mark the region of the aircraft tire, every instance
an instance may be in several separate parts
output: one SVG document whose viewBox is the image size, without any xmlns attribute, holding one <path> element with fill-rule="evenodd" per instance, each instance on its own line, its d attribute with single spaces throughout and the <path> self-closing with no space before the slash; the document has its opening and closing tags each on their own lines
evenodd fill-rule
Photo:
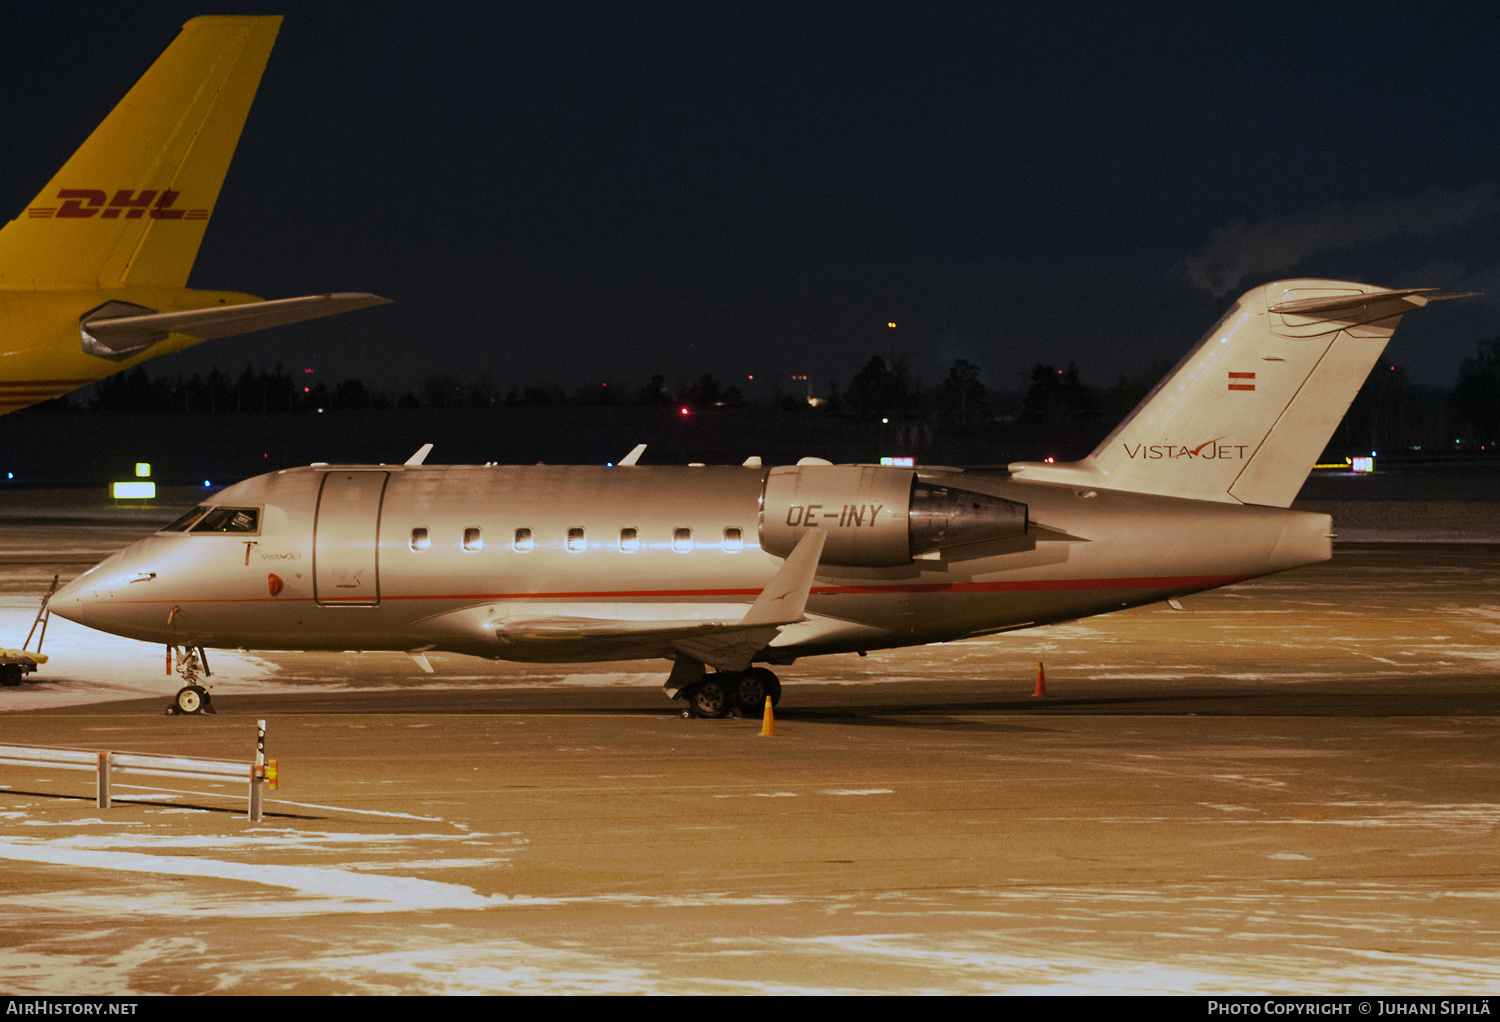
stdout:
<svg viewBox="0 0 1500 1022">
<path fill-rule="evenodd" d="M 748 673 L 758 676 L 764 692 L 759 706 L 755 707 L 758 713 L 763 707 L 764 696 L 770 696 L 773 708 L 779 705 L 782 689 L 778 678 L 773 672 L 765 668 L 752 668 Z"/>
<path fill-rule="evenodd" d="M 690 716 L 704 718 L 719 718 L 725 716 L 731 708 L 732 700 L 729 688 L 719 675 L 715 674 L 688 687 L 683 694 L 688 706 Z"/>
<path fill-rule="evenodd" d="M 177 692 L 174 701 L 174 706 L 179 714 L 197 714 L 201 712 L 204 699 L 205 691 L 197 686 L 185 686 Z"/>
<path fill-rule="evenodd" d="M 772 672 L 764 668 L 754 668 L 741 672 L 730 680 L 730 688 L 736 707 L 744 717 L 758 717 L 763 711 L 766 697 L 771 697 L 773 708 L 779 701 L 781 688 L 778 680 Z"/>
</svg>

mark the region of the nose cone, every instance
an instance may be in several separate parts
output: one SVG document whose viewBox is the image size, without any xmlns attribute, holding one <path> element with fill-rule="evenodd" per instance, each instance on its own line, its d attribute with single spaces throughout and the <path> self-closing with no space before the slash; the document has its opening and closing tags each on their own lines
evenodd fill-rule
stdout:
<svg viewBox="0 0 1500 1022">
<path fill-rule="evenodd" d="M 130 635 L 128 622 L 122 614 L 123 601 L 136 594 L 127 592 L 135 579 L 147 577 L 149 573 L 133 569 L 130 562 L 133 548 L 127 548 L 88 570 L 59 589 L 49 601 L 49 609 L 63 618 L 89 627 L 122 635 Z"/>
</svg>

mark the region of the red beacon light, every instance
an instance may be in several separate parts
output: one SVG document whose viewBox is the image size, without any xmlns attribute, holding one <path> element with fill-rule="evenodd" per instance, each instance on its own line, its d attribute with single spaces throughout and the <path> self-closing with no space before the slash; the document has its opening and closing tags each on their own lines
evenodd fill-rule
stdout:
<svg viewBox="0 0 1500 1022">
<path fill-rule="evenodd" d="M 686 405 L 679 408 L 679 414 L 683 416 L 689 415 L 689 409 Z"/>
</svg>

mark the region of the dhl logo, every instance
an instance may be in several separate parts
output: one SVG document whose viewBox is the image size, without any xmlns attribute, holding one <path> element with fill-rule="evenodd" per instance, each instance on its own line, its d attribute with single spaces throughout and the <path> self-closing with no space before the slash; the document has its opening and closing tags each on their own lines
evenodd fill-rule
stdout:
<svg viewBox="0 0 1500 1022">
<path fill-rule="evenodd" d="M 61 189 L 56 197 L 63 202 L 58 206 L 31 206 L 27 211 L 30 218 L 84 219 L 97 216 L 101 219 L 138 219 L 144 216 L 157 220 L 207 220 L 209 209 L 181 209 L 174 206 L 181 192 L 169 189 L 161 191 L 146 188 L 137 192 L 128 189 L 116 189 L 112 199 L 105 190 L 91 189 Z"/>
</svg>

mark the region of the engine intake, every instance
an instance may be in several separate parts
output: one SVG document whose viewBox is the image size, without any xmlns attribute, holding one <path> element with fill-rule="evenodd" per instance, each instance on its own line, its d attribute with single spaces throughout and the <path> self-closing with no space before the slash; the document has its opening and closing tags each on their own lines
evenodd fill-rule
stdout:
<svg viewBox="0 0 1500 1022">
<path fill-rule="evenodd" d="M 843 566 L 886 567 L 909 564 L 915 556 L 953 546 L 1025 535 L 1029 510 L 1024 504 L 970 491 L 920 482 L 915 471 L 879 466 L 786 466 L 773 468 L 767 476 L 761 504 L 759 535 L 762 548 L 777 556 L 786 557 L 809 528 L 823 528 L 828 534 L 820 563 Z"/>
</svg>

